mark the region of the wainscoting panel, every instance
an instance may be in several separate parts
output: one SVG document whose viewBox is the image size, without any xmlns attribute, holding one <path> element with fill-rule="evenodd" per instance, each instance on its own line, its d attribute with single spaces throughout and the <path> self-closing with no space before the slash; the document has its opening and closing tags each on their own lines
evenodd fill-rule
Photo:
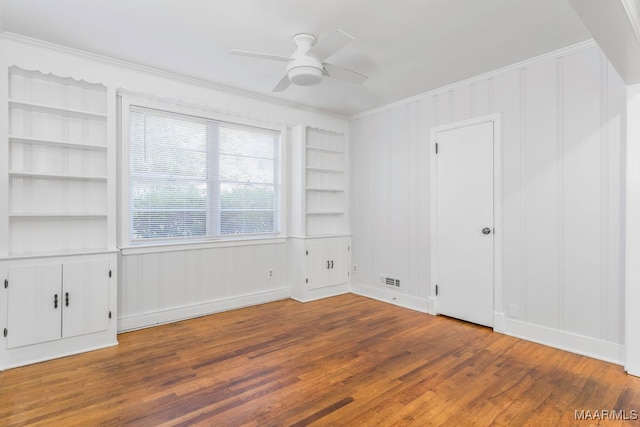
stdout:
<svg viewBox="0 0 640 427">
<path fill-rule="evenodd" d="M 119 331 L 140 328 L 253 304 L 290 297 L 290 289 L 286 272 L 286 243 L 238 246 L 137 254 L 121 255 L 120 260 Z M 273 269 L 273 278 L 269 278 L 268 271 Z"/>
</svg>

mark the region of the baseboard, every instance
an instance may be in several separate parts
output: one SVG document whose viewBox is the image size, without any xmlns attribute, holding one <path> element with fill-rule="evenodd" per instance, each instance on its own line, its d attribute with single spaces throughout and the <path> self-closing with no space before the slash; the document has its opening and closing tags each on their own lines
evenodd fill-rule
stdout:
<svg viewBox="0 0 640 427">
<path fill-rule="evenodd" d="M 503 312 L 495 312 L 494 310 L 493 326 L 493 330 L 498 333 L 502 333 L 504 334 L 506 330 L 505 315 Z"/>
<path fill-rule="evenodd" d="M 530 341 L 608 362 L 620 365 L 624 365 L 624 345 L 596 339 L 568 332 L 532 324 L 508 318 L 505 321 L 505 334 L 518 338 Z"/>
<path fill-rule="evenodd" d="M 217 300 L 150 313 L 118 319 L 118 332 L 124 332 L 178 321 L 245 307 L 288 298 L 291 296 L 291 288 L 287 287 L 259 293 Z"/>
<path fill-rule="evenodd" d="M 624 345 L 604 341 L 568 332 L 532 324 L 508 318 L 501 312 L 494 312 L 494 331 L 559 349 L 620 365 L 624 365 Z M 431 314 L 435 314 L 436 308 L 435 298 L 424 299 L 385 289 L 381 287 L 365 285 L 358 283 L 352 283 L 351 288 L 353 293 L 414 310 Z"/>
<path fill-rule="evenodd" d="M 399 292 L 387 289 L 380 286 L 372 286 L 351 282 L 351 292 L 356 294 L 399 306 L 421 312 L 432 314 L 429 310 L 430 301 L 429 300 L 409 295 Z"/>
<path fill-rule="evenodd" d="M 329 287 L 308 290 L 301 292 L 296 292 L 292 291 L 291 298 L 295 300 L 303 303 L 317 300 L 335 296 L 345 294 L 350 292 L 350 287 L 348 283 Z"/>
<path fill-rule="evenodd" d="M 494 312 L 494 331 L 522 339 L 538 343 L 563 350 L 620 365 L 624 365 L 624 345 L 600 340 L 568 332 L 532 324 L 505 317 L 504 313 Z M 152 313 L 118 319 L 118 333 L 187 319 L 292 297 L 291 288 L 287 287 L 260 293 L 224 299 Z M 359 283 L 351 283 L 351 292 L 363 296 L 417 311 L 430 314 L 435 314 L 435 298 L 424 299 L 381 287 L 366 285 Z M 300 302 L 306 302 L 316 299 L 326 298 L 333 295 L 322 295 Z M 350 291 L 341 289 L 335 293 L 335 296 Z"/>
<path fill-rule="evenodd" d="M 428 313 L 432 315 L 437 315 L 437 298 L 430 296 L 429 296 L 427 300 L 428 304 Z"/>
</svg>

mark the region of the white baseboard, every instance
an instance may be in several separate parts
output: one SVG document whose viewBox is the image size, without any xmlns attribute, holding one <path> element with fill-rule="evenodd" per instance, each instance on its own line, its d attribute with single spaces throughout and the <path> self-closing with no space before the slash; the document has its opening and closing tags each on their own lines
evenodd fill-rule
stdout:
<svg viewBox="0 0 640 427">
<path fill-rule="evenodd" d="M 508 335 L 567 351 L 620 365 L 624 365 L 624 345 L 600 340 L 568 332 L 532 324 L 508 318 L 504 320 L 506 329 L 504 333 Z"/>
<path fill-rule="evenodd" d="M 578 354 L 621 365 L 624 365 L 624 345 L 600 340 L 563 331 L 532 324 L 508 318 L 501 312 L 494 312 L 494 323 L 493 328 L 495 332 L 504 334 Z M 358 283 L 352 283 L 351 287 L 353 293 L 429 314 L 436 314 L 436 303 L 435 298 L 430 297 L 426 300 L 376 286 L 365 285 Z"/>
<path fill-rule="evenodd" d="M 253 294 L 217 300 L 150 313 L 118 319 L 118 332 L 122 332 L 154 326 L 202 316 L 235 309 L 264 303 L 289 298 L 291 295 L 291 288 L 287 287 L 269 291 Z"/>
<path fill-rule="evenodd" d="M 350 292 L 350 287 L 348 283 L 329 287 L 313 289 L 297 293 L 292 291 L 291 298 L 295 300 L 303 303 L 326 298 L 335 296 L 345 294 Z"/>
<path fill-rule="evenodd" d="M 428 313 L 432 315 L 437 315 L 437 298 L 430 296 L 429 296 L 427 300 L 428 304 Z"/>
<path fill-rule="evenodd" d="M 417 311 L 432 314 L 429 310 L 430 302 L 429 300 L 409 295 L 396 291 L 384 288 L 380 286 L 372 286 L 351 282 L 351 292 L 360 295 L 381 301 Z"/>
<path fill-rule="evenodd" d="M 624 366 L 624 345 L 600 340 L 568 332 L 532 324 L 505 317 L 504 313 L 494 312 L 494 331 L 515 337 Z M 212 301 L 204 303 L 118 319 L 118 333 L 187 319 L 292 297 L 290 287 L 260 293 Z M 372 286 L 359 283 L 351 283 L 351 292 L 363 296 L 417 311 L 436 315 L 436 298 L 423 299 L 379 286 Z M 322 295 L 300 302 L 305 302 L 349 292 L 349 290 L 337 289 L 332 294 Z"/>
<path fill-rule="evenodd" d="M 503 312 L 494 312 L 493 327 L 494 332 L 500 333 L 504 334 L 506 330 L 505 315 Z"/>
</svg>

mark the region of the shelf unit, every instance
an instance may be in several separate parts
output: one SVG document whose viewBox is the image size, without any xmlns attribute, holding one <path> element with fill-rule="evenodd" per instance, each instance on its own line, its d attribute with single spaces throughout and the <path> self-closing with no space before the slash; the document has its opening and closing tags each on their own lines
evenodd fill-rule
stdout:
<svg viewBox="0 0 640 427">
<path fill-rule="evenodd" d="M 309 237 L 323 237 L 344 235 L 348 233 L 347 196 L 347 183 L 346 168 L 347 160 L 346 139 L 344 134 L 314 128 L 308 127 L 303 129 L 302 142 L 303 174 L 302 178 L 304 191 L 302 205 L 304 209 L 303 230 L 302 235 Z"/>
<path fill-rule="evenodd" d="M 348 158 L 347 142 L 345 134 L 310 127 L 298 126 L 293 129 L 293 139 L 291 147 L 292 166 L 291 175 L 291 201 L 289 257 L 292 261 L 290 265 L 289 275 L 292 285 L 292 298 L 304 302 L 348 292 L 350 288 L 350 254 L 351 238 L 349 234 L 348 201 L 348 176 L 347 172 Z"/>
<path fill-rule="evenodd" d="M 8 69 L 8 117 L 6 189 L 7 197 L 7 238 L 0 248 L 0 255 L 7 258 L 46 254 L 50 255 L 104 251 L 109 250 L 110 207 L 113 184 L 109 178 L 111 157 L 115 158 L 108 145 L 108 99 L 106 86 L 14 67 Z"/>
<path fill-rule="evenodd" d="M 4 330 L 0 352 L 0 370 L 105 347 L 117 344 L 117 251 L 115 241 L 116 162 L 115 149 L 115 88 L 12 66 L 0 70 L 0 112 L 0 279 L 5 283 L 0 298 L 0 329 Z"/>
</svg>

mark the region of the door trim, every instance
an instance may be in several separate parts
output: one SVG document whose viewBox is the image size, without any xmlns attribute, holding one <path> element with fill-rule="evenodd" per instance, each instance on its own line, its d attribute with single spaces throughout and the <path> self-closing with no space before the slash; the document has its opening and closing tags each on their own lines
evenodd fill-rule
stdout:
<svg viewBox="0 0 640 427">
<path fill-rule="evenodd" d="M 437 159 L 435 153 L 437 135 L 442 132 L 454 129 L 490 122 L 494 124 L 494 137 L 493 152 L 494 174 L 493 202 L 494 216 L 493 280 L 494 296 L 493 330 L 502 333 L 506 331 L 503 301 L 502 268 L 502 237 L 503 233 L 502 220 L 502 169 L 501 142 L 502 136 L 501 117 L 500 113 L 496 113 L 434 127 L 430 131 L 430 222 L 431 240 L 430 244 L 431 254 L 431 277 L 429 294 L 431 303 L 429 311 L 433 314 L 438 314 L 436 290 L 438 257 L 437 248 L 437 197 L 438 193 L 437 172 Z"/>
</svg>

